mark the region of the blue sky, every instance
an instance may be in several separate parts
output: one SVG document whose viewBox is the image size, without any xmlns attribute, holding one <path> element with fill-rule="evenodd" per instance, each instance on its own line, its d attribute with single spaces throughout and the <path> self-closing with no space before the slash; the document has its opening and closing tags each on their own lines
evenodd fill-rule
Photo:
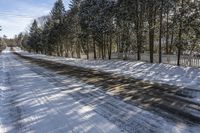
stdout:
<svg viewBox="0 0 200 133">
<path fill-rule="evenodd" d="M 0 26 L 2 26 L 2 31 L 0 31 L 0 36 L 5 35 L 9 37 L 10 38 L 14 37 L 14 35 L 24 31 L 27 30 L 28 27 L 35 17 L 36 18 L 48 14 L 53 6 L 53 5 L 56 0 L 0 0 Z M 68 5 L 70 1 L 71 0 L 63 0 L 65 5 L 65 8 L 68 9 Z"/>
</svg>

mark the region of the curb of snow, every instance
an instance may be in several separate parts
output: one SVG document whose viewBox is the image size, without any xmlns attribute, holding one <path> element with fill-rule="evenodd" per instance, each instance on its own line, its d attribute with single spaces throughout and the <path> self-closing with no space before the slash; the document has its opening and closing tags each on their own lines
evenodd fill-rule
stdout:
<svg viewBox="0 0 200 133">
<path fill-rule="evenodd" d="M 16 50 L 16 52 L 26 56 L 34 57 L 35 58 L 48 60 L 73 66 L 77 66 L 80 67 L 93 69 L 101 71 L 108 72 L 125 76 L 128 76 L 137 79 L 147 81 L 151 83 L 165 84 L 170 85 L 176 86 L 181 88 L 184 89 L 185 93 L 190 93 L 190 95 L 192 95 L 196 97 L 194 100 L 199 103 L 200 101 L 200 69 L 196 68 L 188 67 L 183 67 L 175 66 L 167 64 L 154 64 L 146 63 L 138 61 L 133 61 L 111 60 L 91 60 L 79 59 L 69 58 L 59 57 L 49 56 L 38 54 L 33 54 L 22 51 Z"/>
</svg>

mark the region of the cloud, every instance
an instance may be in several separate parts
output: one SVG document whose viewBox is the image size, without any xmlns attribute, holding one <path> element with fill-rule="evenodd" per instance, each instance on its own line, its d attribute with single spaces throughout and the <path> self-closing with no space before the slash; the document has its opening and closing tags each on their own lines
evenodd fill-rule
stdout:
<svg viewBox="0 0 200 133">
<path fill-rule="evenodd" d="M 53 6 L 53 2 L 54 4 L 55 0 L 47 0 L 49 1 L 43 0 L 38 1 L 34 0 L 1 0 L 0 3 L 0 26 L 2 26 L 2 31 L 0 31 L 0 36 L 4 35 L 4 34 L 10 38 L 14 37 L 14 35 L 24 31 L 30 25 L 33 20 L 34 19 L 44 15 L 47 15 L 50 11 Z M 65 5 L 66 3 L 68 6 L 69 1 L 65 1 Z"/>
</svg>

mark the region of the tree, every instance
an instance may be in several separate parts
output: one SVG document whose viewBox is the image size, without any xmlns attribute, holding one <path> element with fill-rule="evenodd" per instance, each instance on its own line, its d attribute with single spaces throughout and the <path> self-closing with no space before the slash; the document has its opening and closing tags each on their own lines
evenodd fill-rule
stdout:
<svg viewBox="0 0 200 133">
<path fill-rule="evenodd" d="M 81 54 L 81 45 L 79 35 L 80 37 L 81 32 L 80 21 L 79 14 L 80 10 L 80 6 L 81 0 L 71 0 L 70 7 L 69 5 L 70 9 L 70 10 L 67 14 L 67 24 L 71 25 L 70 26 L 70 28 L 66 25 L 67 29 L 67 32 L 71 34 L 69 35 L 71 39 L 71 45 L 74 45 L 70 47 L 73 48 L 76 53 L 77 57 L 80 58 Z M 68 30 L 70 29 L 70 31 Z M 72 55 L 73 57 L 73 54 Z"/>
<path fill-rule="evenodd" d="M 21 47 L 23 38 L 23 36 L 24 38 L 23 33 L 19 33 L 15 38 L 15 42 L 18 47 Z"/>
<path fill-rule="evenodd" d="M 29 32 L 28 42 L 27 43 L 31 49 L 33 51 L 37 53 L 41 52 L 41 43 L 40 34 L 41 30 L 39 28 L 36 20 L 33 21 L 35 22 L 33 22 Z"/>
<path fill-rule="evenodd" d="M 200 6 L 198 1 L 170 0 L 167 1 L 163 0 L 90 0 L 71 0 L 69 8 L 66 12 L 62 0 L 57 0 L 52 9 L 50 15 L 38 18 L 34 29 L 34 23 L 32 26 L 27 42 L 34 51 L 51 55 L 76 57 L 80 58 L 82 53 L 86 54 L 89 60 L 89 53 L 93 52 L 95 60 L 98 57 L 104 59 L 106 58 L 111 59 L 112 52 L 117 52 L 124 57 L 122 59 L 127 59 L 129 54 L 134 54 L 137 56 L 137 60 L 141 60 L 142 54 L 143 53 L 149 52 L 149 60 L 152 64 L 155 60 L 154 55 L 157 51 L 159 54 L 159 63 L 162 63 L 162 53 L 171 54 L 177 54 L 177 65 L 180 65 L 181 53 L 195 53 L 199 47 L 199 22 Z M 33 43 L 36 39 L 38 42 Z M 163 45 L 165 40 L 165 48 Z M 34 41 L 28 41 L 32 39 Z"/>
<path fill-rule="evenodd" d="M 26 34 L 23 34 L 23 37 L 21 43 L 21 47 L 23 50 L 27 50 L 30 51 L 30 46 L 29 48 L 27 44 L 29 36 L 28 33 L 24 33 Z"/>
<path fill-rule="evenodd" d="M 163 12 L 164 4 L 164 0 L 160 0 L 160 15 L 159 20 L 160 18 L 159 22 L 160 20 L 159 24 L 160 23 L 159 39 L 159 63 L 163 62 L 162 61 L 162 41 L 163 27 Z"/>
<path fill-rule="evenodd" d="M 148 16 L 149 32 L 149 45 L 150 59 L 150 63 L 153 63 L 154 61 L 154 46 L 155 36 L 155 32 L 156 16 L 157 8 L 157 4 L 155 0 L 148 0 Z"/>
<path fill-rule="evenodd" d="M 119 0 L 117 4 L 116 11 L 117 9 L 116 18 L 117 23 L 117 27 L 119 34 L 119 45 L 120 53 L 124 53 L 126 54 L 122 56 L 125 56 L 124 59 L 127 59 L 128 48 L 129 49 L 131 45 L 131 34 L 133 30 L 133 20 L 135 19 L 134 14 L 135 16 L 135 11 L 139 11 L 138 10 L 134 10 L 135 8 L 135 1 L 126 0 L 128 1 Z M 136 20 L 135 22 L 137 26 L 136 26 L 138 29 L 138 21 Z M 135 32 L 139 33 L 139 30 L 138 30 Z M 139 41 L 139 40 L 140 39 L 136 40 Z M 138 37 L 139 39 L 139 36 Z M 138 45 L 139 47 L 139 44 Z"/>
<path fill-rule="evenodd" d="M 94 58 L 96 58 L 96 42 L 99 49 L 99 55 L 101 54 L 102 59 L 104 59 L 108 54 L 109 59 L 111 58 L 112 42 L 111 43 L 112 39 L 111 38 L 114 27 L 113 22 L 113 12 L 114 2 L 110 0 L 89 0 L 87 1 L 83 1 L 81 2 L 80 11 L 79 18 L 80 16 L 80 22 L 82 34 L 85 39 L 89 41 L 90 40 L 92 39 L 93 41 Z M 89 52 L 89 45 L 87 41 L 85 42 L 87 51 L 86 49 L 87 55 Z M 107 54 L 106 55 L 106 50 L 109 53 Z M 110 42 L 109 44 L 108 46 L 108 42 Z M 108 51 L 107 49 L 108 47 Z"/>
<path fill-rule="evenodd" d="M 62 37 L 62 33 L 64 32 L 63 28 L 64 22 L 65 13 L 66 13 L 64 5 L 62 0 L 57 0 L 54 5 L 53 9 L 51 10 L 50 17 L 51 19 L 50 20 L 52 24 L 52 27 L 50 31 L 50 38 L 49 38 L 51 43 L 56 46 L 56 50 L 55 50 L 58 56 L 64 55 L 63 54 L 63 48 Z"/>
</svg>

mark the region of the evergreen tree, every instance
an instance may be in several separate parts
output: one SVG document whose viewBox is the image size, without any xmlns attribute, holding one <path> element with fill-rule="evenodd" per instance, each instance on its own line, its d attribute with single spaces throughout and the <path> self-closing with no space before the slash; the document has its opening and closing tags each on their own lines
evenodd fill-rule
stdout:
<svg viewBox="0 0 200 133">
<path fill-rule="evenodd" d="M 70 46 L 73 51 L 71 54 L 73 57 L 74 51 L 79 59 L 81 55 L 81 41 L 79 36 L 81 35 L 80 18 L 79 19 L 80 6 L 81 0 L 71 0 L 71 2 L 69 6 L 70 8 L 70 10 L 67 15 L 68 15 L 67 19 L 69 20 L 67 21 L 70 26 L 70 27 L 71 28 L 67 28 L 67 31 L 71 34 L 68 34 L 69 36 L 71 41 L 70 42 L 71 46 Z M 70 32 L 69 30 L 70 29 Z"/>
<path fill-rule="evenodd" d="M 64 31 L 63 28 L 64 24 L 64 20 L 65 14 L 66 13 L 64 5 L 62 0 L 57 0 L 54 5 L 53 9 L 51 11 L 50 16 L 51 20 L 50 20 L 52 24 L 52 27 L 50 31 L 49 41 L 50 41 L 53 46 L 54 44 L 56 48 L 55 51 L 58 56 L 61 56 L 63 54 L 63 50 L 62 35 Z"/>
<path fill-rule="evenodd" d="M 199 48 L 200 28 L 199 29 L 200 21 L 200 3 L 195 0 L 191 1 L 177 0 L 116 0 L 71 0 L 68 11 L 66 13 L 62 0 L 57 0 L 48 17 L 43 21 L 38 24 L 36 20 L 32 24 L 28 38 L 24 43 L 27 43 L 33 51 L 52 55 L 77 57 L 80 58 L 82 53 L 86 54 L 89 60 L 89 52 L 94 52 L 94 59 L 98 57 L 104 59 L 107 57 L 111 59 L 112 52 L 117 52 L 123 55 L 124 59 L 128 58 L 128 54 L 136 54 L 138 60 L 141 60 L 141 54 L 150 52 L 149 61 L 153 62 L 158 60 L 154 56 L 157 52 L 159 55 L 158 62 L 162 63 L 162 53 L 171 54 L 173 53 L 178 55 L 177 65 L 180 65 L 180 58 L 182 53 L 190 51 L 190 56 L 195 51 L 197 52 Z M 41 16 L 38 20 L 44 20 Z"/>
<path fill-rule="evenodd" d="M 39 30 L 38 25 L 36 20 L 33 21 L 35 22 L 33 22 L 31 27 L 30 30 L 29 35 L 28 42 L 27 42 L 29 46 L 31 49 L 31 51 L 38 53 L 39 51 L 39 42 L 40 44 Z"/>
</svg>

